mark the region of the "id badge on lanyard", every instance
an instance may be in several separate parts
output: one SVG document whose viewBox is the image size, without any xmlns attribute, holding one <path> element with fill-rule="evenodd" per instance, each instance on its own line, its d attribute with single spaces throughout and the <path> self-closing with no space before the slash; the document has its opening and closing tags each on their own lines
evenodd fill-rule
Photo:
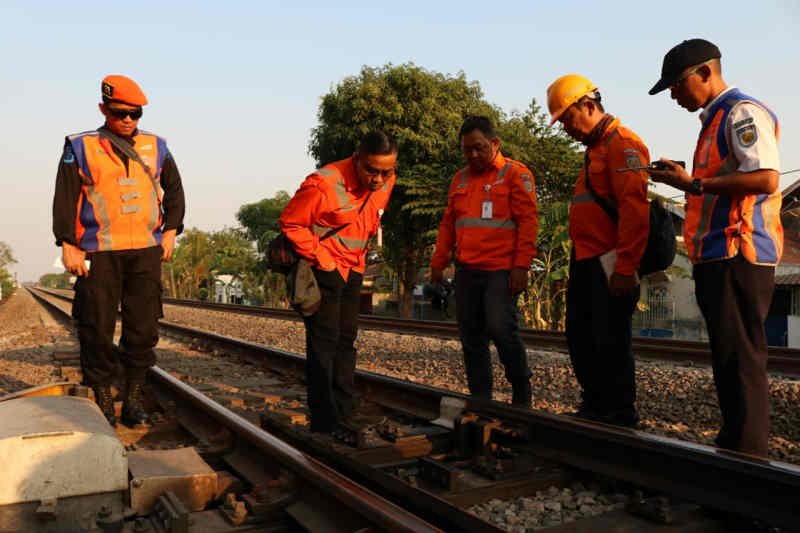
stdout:
<svg viewBox="0 0 800 533">
<path fill-rule="evenodd" d="M 482 202 L 481 213 L 481 219 L 492 219 L 493 213 L 493 203 L 491 200 L 490 193 L 491 185 L 486 184 L 484 188 L 486 192 L 486 199 Z"/>
</svg>

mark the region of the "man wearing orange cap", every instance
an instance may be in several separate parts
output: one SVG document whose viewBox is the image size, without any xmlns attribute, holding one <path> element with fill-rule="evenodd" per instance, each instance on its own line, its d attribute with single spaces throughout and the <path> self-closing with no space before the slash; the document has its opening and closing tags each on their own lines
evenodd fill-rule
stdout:
<svg viewBox="0 0 800 533">
<path fill-rule="evenodd" d="M 649 207 L 647 197 L 647 174 L 640 170 L 618 172 L 617 169 L 636 169 L 649 163 L 649 150 L 635 133 L 621 125 L 619 120 L 604 111 L 599 91 L 591 81 L 577 74 L 567 74 L 553 82 L 547 92 L 551 123 L 560 122 L 568 135 L 586 146 L 583 168 L 576 181 L 569 217 L 569 232 L 573 244 L 567 292 L 566 330 L 570 357 L 576 377 L 582 388 L 582 403 L 577 415 L 623 426 L 635 426 L 639 421 L 635 406 L 636 391 L 632 342 L 632 316 L 639 294 L 637 273 L 649 234 Z"/>
<path fill-rule="evenodd" d="M 138 122 L 147 99 L 137 84 L 126 76 L 110 75 L 102 80 L 102 102 L 98 106 L 106 121 L 99 129 L 67 136 L 58 170 L 53 205 L 53 230 L 57 245 L 62 246 L 62 260 L 66 270 L 77 276 L 73 314 L 76 320 L 81 348 L 81 365 L 85 383 L 93 388 L 98 405 L 113 426 L 116 422 L 111 386 L 117 372 L 117 352 L 125 372 L 125 390 L 121 421 L 131 427 L 149 422 L 143 404 L 142 390 L 147 369 L 155 363 L 154 348 L 158 340 L 158 320 L 161 316 L 161 261 L 169 261 L 174 247 L 176 235 L 182 231 L 185 206 L 181 177 L 164 139 L 138 129 Z M 122 312 L 122 333 L 118 351 L 113 343 L 118 306 Z"/>
</svg>

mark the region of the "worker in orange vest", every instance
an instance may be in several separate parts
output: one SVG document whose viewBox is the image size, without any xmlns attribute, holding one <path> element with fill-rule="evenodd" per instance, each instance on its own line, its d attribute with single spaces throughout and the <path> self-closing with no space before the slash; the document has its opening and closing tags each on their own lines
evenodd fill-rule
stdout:
<svg viewBox="0 0 800 533">
<path fill-rule="evenodd" d="M 782 197 L 778 188 L 780 167 L 778 144 L 779 127 L 777 116 L 762 102 L 726 84 L 722 77 L 721 53 L 716 45 L 703 39 L 689 39 L 675 46 L 664 56 L 661 78 L 650 91 L 651 95 L 669 88 L 671 98 L 690 112 L 703 109 L 699 116 L 702 126 L 695 152 L 692 174 L 668 160 L 661 159 L 668 169 L 649 172 L 654 179 L 686 192 L 687 205 L 684 238 L 693 267 L 697 301 L 705 319 L 710 339 L 715 381 L 723 420 L 716 442 L 719 446 L 764 456 L 768 453 L 769 417 L 769 392 L 766 372 L 768 349 L 764 325 L 773 296 L 775 267 L 780 260 L 783 247 L 783 230 L 780 217 Z"/>
<path fill-rule="evenodd" d="M 354 344 L 357 336 L 360 295 L 369 241 L 378 231 L 381 216 L 388 203 L 395 181 L 395 166 L 398 154 L 396 141 L 385 132 L 373 131 L 364 136 L 355 154 L 345 159 L 328 164 L 308 176 L 283 211 L 279 219 L 280 228 L 298 254 L 310 262 L 321 293 L 321 302 L 317 312 L 304 318 L 306 330 L 306 370 L 311 432 L 332 433 L 339 423 L 354 414 L 359 402 L 354 386 L 356 355 Z M 327 238 L 319 239 L 339 228 Z"/>
<path fill-rule="evenodd" d="M 488 117 L 476 116 L 465 119 L 459 133 L 460 143 L 468 165 L 456 173 L 450 185 L 448 204 L 440 225 L 435 250 L 431 260 L 431 283 L 442 283 L 443 270 L 450 261 L 454 249 L 456 267 L 455 282 L 456 310 L 470 395 L 491 400 L 493 384 L 489 340 L 493 341 L 512 388 L 512 404 L 524 407 L 531 406 L 531 372 L 528 366 L 526 352 L 518 331 L 516 300 L 519 294 L 526 289 L 532 260 L 535 255 L 538 223 L 534 175 L 525 165 L 505 157 L 500 151 L 500 141 Z"/>
<path fill-rule="evenodd" d="M 649 151 L 639 137 L 604 110 L 598 89 L 589 79 L 571 73 L 555 80 L 546 91 L 552 124 L 559 121 L 568 135 L 586 146 L 583 168 L 576 181 L 569 217 L 570 236 L 573 243 L 567 292 L 566 331 L 570 356 L 576 377 L 582 389 L 582 402 L 577 414 L 583 417 L 626 426 L 636 426 L 639 418 L 635 405 L 636 395 L 635 370 L 632 349 L 632 315 L 639 296 L 638 267 L 647 242 L 649 227 L 649 206 L 647 198 L 647 173 L 641 170 L 617 171 L 649 165 Z"/>
<path fill-rule="evenodd" d="M 164 139 L 138 129 L 138 123 L 148 99 L 131 78 L 110 74 L 101 83 L 102 102 L 98 106 L 106 122 L 99 129 L 67 136 L 57 174 L 53 207 L 53 230 L 57 245 L 62 247 L 62 259 L 65 269 L 76 276 L 73 316 L 76 320 L 81 349 L 81 364 L 84 383 L 92 387 L 99 407 L 112 425 L 117 423 L 111 386 L 118 369 L 117 352 L 113 342 L 118 306 L 122 312 L 122 332 L 118 354 L 125 373 L 122 422 L 130 426 L 147 424 L 148 418 L 143 401 L 143 387 L 147 369 L 155 363 L 154 348 L 158 340 L 158 320 L 161 316 L 161 261 L 168 261 L 173 253 L 176 235 L 182 231 L 185 203 L 180 175 Z"/>
</svg>

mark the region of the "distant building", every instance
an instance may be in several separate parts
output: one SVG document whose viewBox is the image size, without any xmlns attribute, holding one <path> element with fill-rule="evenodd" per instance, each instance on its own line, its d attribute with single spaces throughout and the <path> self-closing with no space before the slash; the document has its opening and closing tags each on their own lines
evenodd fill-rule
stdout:
<svg viewBox="0 0 800 533">
<path fill-rule="evenodd" d="M 243 282 L 238 276 L 234 275 L 223 274 L 215 276 L 214 281 L 214 296 L 213 301 L 217 303 L 226 303 L 239 304 L 243 303 Z"/>
<path fill-rule="evenodd" d="M 640 301 L 634 316 L 634 335 L 670 337 L 695 340 L 708 340 L 705 325 L 695 297 L 691 263 L 688 258 L 683 240 L 684 210 L 676 204 L 666 204 L 667 209 L 672 215 L 678 242 L 678 253 L 669 272 L 655 273 L 642 280 Z M 783 200 L 781 216 L 785 232 L 783 257 L 776 269 L 776 288 L 766 325 L 769 345 L 800 347 L 800 179 L 783 191 Z"/>
</svg>

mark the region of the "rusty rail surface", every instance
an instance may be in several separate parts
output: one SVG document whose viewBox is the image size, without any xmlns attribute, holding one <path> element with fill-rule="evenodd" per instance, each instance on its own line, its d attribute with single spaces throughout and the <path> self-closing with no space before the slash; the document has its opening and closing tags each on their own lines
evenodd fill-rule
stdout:
<svg viewBox="0 0 800 533">
<path fill-rule="evenodd" d="M 525 428 L 527 449 L 536 455 L 575 467 L 629 482 L 706 506 L 763 520 L 770 524 L 791 528 L 797 524 L 797 498 L 800 493 L 800 467 L 632 430 L 622 429 L 510 406 L 499 402 L 479 402 L 461 394 L 359 370 L 356 376 L 358 388 L 367 396 L 379 402 L 403 403 L 408 410 L 437 414 L 443 396 L 463 399 L 471 412 Z M 182 338 L 196 339 L 232 352 L 244 354 L 267 361 L 269 365 L 290 368 L 301 374 L 305 360 L 303 356 L 192 328 L 162 321 L 164 331 Z M 374 486 L 380 484 L 373 474 L 343 459 L 338 464 L 358 480 Z M 388 496 L 400 498 L 399 488 L 379 486 Z M 431 505 L 430 502 L 416 502 L 416 505 Z"/>
</svg>

